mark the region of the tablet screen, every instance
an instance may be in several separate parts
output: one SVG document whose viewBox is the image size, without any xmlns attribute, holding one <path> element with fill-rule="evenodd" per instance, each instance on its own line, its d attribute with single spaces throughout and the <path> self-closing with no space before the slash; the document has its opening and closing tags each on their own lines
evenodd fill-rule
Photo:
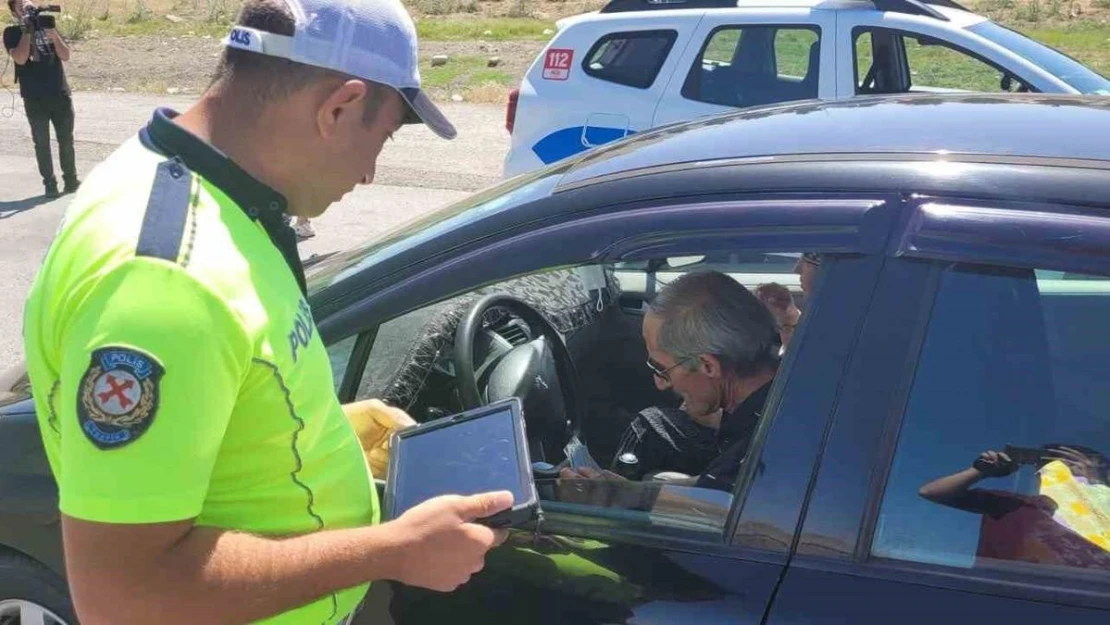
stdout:
<svg viewBox="0 0 1110 625">
<path fill-rule="evenodd" d="M 521 503 L 529 499 L 522 481 L 511 407 L 496 412 L 402 439 L 395 476 L 393 519 L 410 508 L 436 496 L 448 494 L 468 495 L 497 490 L 508 490 L 514 493 L 514 502 Z"/>
</svg>

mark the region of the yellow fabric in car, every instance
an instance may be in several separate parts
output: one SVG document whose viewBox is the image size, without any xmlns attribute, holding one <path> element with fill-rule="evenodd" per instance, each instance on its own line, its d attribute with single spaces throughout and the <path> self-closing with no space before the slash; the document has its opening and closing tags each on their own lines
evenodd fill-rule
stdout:
<svg viewBox="0 0 1110 625">
<path fill-rule="evenodd" d="M 1075 476 L 1064 462 L 1055 460 L 1044 466 L 1041 472 L 1041 494 L 1055 501 L 1058 506 L 1053 520 L 1106 551 L 1110 551 L 1110 487 L 1104 484 L 1090 483 L 1086 480 Z"/>
</svg>

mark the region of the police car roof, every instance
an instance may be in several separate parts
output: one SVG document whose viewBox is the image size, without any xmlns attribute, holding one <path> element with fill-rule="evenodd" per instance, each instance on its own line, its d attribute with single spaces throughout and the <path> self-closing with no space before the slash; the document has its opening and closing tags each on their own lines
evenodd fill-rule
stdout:
<svg viewBox="0 0 1110 625">
<path fill-rule="evenodd" d="M 809 101 L 748 109 L 693 121 L 662 126 L 586 153 L 560 181 L 561 188 L 591 179 L 636 170 L 731 159 L 773 158 L 789 155 L 953 153 L 1008 157 L 1110 161 L 1110 97 L 1031 94 L 986 95 L 982 94 L 918 94 L 894 96 L 864 96 L 842 101 Z"/>
<path fill-rule="evenodd" d="M 616 16 L 641 17 L 652 14 L 673 15 L 706 11 L 754 8 L 808 8 L 820 10 L 877 10 L 926 16 L 948 21 L 965 22 L 971 18 L 984 19 L 954 0 L 666 0 L 659 2 L 648 0 L 613 0 L 598 11 L 585 14 L 594 19 Z"/>
</svg>

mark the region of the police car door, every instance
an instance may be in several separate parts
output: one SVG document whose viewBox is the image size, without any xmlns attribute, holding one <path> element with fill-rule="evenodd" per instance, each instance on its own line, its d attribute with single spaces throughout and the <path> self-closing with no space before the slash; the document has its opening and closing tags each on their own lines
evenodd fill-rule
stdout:
<svg viewBox="0 0 1110 625">
<path fill-rule="evenodd" d="M 687 47 L 656 111 L 654 122 L 655 126 L 731 111 L 739 108 L 808 99 L 834 99 L 836 90 L 835 71 L 835 15 L 829 11 L 805 8 L 777 8 L 773 9 L 725 9 L 708 11 L 699 26 L 692 43 Z"/>
</svg>

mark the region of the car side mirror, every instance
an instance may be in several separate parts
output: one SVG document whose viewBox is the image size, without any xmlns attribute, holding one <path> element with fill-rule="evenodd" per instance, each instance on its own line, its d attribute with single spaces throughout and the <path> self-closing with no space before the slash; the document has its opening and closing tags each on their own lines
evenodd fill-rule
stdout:
<svg viewBox="0 0 1110 625">
<path fill-rule="evenodd" d="M 1010 92 L 1013 86 L 1013 79 L 1011 75 L 1007 73 L 1003 75 L 1001 81 L 1000 86 L 1003 91 Z"/>
</svg>

